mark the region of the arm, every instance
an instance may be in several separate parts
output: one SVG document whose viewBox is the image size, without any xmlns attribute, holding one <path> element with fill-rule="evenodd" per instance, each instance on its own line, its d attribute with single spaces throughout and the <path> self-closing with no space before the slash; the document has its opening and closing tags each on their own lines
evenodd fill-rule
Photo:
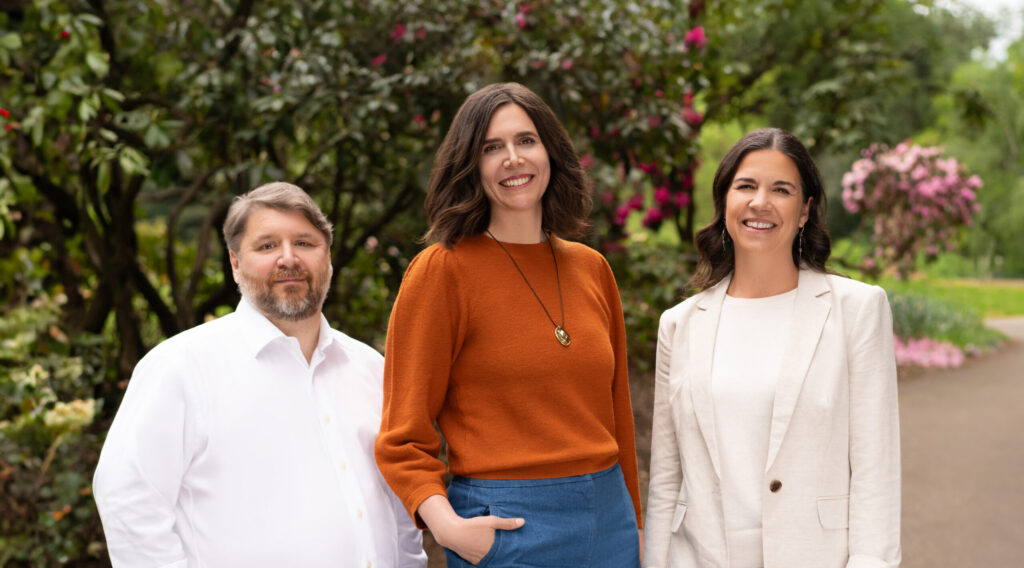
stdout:
<svg viewBox="0 0 1024 568">
<path fill-rule="evenodd" d="M 677 501 L 682 483 L 682 468 L 672 416 L 669 376 L 671 367 L 672 345 L 675 325 L 663 315 L 659 327 L 655 377 L 656 383 L 652 430 L 652 443 L 649 494 L 647 508 L 647 530 L 644 557 L 646 566 L 652 568 L 669 566 L 669 543 L 672 534 Z"/>
<path fill-rule="evenodd" d="M 899 566 L 901 558 L 900 533 L 900 439 L 898 415 L 897 383 L 891 311 L 884 290 L 873 286 L 871 296 L 861 308 L 853 328 L 849 330 L 851 341 L 849 349 L 850 427 L 850 457 L 851 473 L 849 519 L 849 541 L 850 557 L 847 568 L 878 568 Z"/>
<path fill-rule="evenodd" d="M 434 495 L 423 501 L 418 510 L 418 514 L 428 526 L 438 543 L 451 550 L 474 565 L 484 558 L 493 544 L 495 530 L 512 530 L 520 528 L 525 523 L 523 518 L 502 518 L 491 515 L 471 518 L 463 518 L 454 511 L 446 497 L 439 495 Z"/>
<path fill-rule="evenodd" d="M 104 445 L 93 481 L 93 491 L 105 533 L 112 566 L 185 568 L 187 562 L 181 539 L 174 531 L 175 517 L 174 509 L 187 465 L 199 450 L 196 432 L 194 409 L 183 381 L 171 368 L 176 364 L 170 360 L 161 360 L 153 354 L 138 364 Z"/>
<path fill-rule="evenodd" d="M 632 498 L 638 526 L 642 536 L 643 520 L 641 514 L 641 506 L 634 420 L 629 387 L 629 378 L 627 358 L 626 333 L 619 292 L 610 268 L 605 261 L 605 266 L 607 280 L 606 297 L 610 312 L 610 339 L 615 355 L 615 365 L 612 389 L 614 418 L 615 422 L 615 435 L 619 450 L 619 462 L 627 488 Z"/>
</svg>

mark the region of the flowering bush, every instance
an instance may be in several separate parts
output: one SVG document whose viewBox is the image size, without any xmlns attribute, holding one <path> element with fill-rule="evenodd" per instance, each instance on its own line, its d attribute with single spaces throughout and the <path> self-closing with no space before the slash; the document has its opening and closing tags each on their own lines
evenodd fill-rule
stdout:
<svg viewBox="0 0 1024 568">
<path fill-rule="evenodd" d="M 981 353 L 997 345 L 1004 338 L 1001 334 L 984 326 L 980 317 L 972 311 L 940 301 L 915 294 L 899 293 L 891 294 L 889 298 L 893 313 L 895 340 L 895 352 L 898 365 L 943 368 L 960 366 L 967 356 Z"/>
<path fill-rule="evenodd" d="M 942 148 L 913 145 L 905 142 L 891 149 L 875 144 L 862 152 L 862 156 L 842 178 L 843 204 L 849 212 L 862 214 L 862 228 L 870 227 L 872 245 L 860 268 L 870 276 L 877 277 L 885 267 L 893 267 L 900 277 L 906 277 L 914 268 L 919 252 L 928 260 L 934 259 L 941 248 L 952 249 L 955 245 L 958 227 L 971 225 L 972 215 L 980 209 L 976 192 L 983 184 L 977 175 L 966 175 L 956 159 L 942 157 Z"/>
<path fill-rule="evenodd" d="M 905 342 L 896 336 L 895 341 L 895 353 L 897 364 L 901 366 L 916 366 L 921 367 L 944 368 L 959 367 L 964 361 L 965 357 L 964 352 L 954 345 L 948 342 L 936 340 L 930 338 L 910 339 Z"/>
</svg>

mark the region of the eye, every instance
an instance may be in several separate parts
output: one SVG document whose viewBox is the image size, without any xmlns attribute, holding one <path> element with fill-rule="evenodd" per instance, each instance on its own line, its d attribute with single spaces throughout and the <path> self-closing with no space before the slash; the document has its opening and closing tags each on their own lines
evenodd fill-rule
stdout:
<svg viewBox="0 0 1024 568">
<path fill-rule="evenodd" d="M 537 142 L 536 138 L 530 137 L 525 137 L 521 139 L 520 138 L 519 144 L 522 145 L 529 145 L 536 144 Z"/>
<path fill-rule="evenodd" d="M 317 246 L 313 243 L 309 241 L 303 240 L 301 240 L 296 242 L 296 246 L 303 247 L 312 247 Z"/>
<path fill-rule="evenodd" d="M 258 245 L 256 246 L 257 250 L 261 250 L 266 251 L 271 250 L 276 246 L 274 243 L 270 242 L 266 242 Z"/>
<path fill-rule="evenodd" d="M 793 190 L 789 187 L 780 185 L 781 186 L 775 186 L 774 190 L 777 192 L 787 195 L 791 195 Z"/>
<path fill-rule="evenodd" d="M 734 189 L 739 190 L 752 190 L 757 188 L 752 184 L 747 182 L 743 182 L 734 186 Z"/>
<path fill-rule="evenodd" d="M 501 144 L 488 144 L 490 145 L 486 145 L 483 149 L 483 153 L 486 154 L 499 149 L 501 148 Z"/>
</svg>

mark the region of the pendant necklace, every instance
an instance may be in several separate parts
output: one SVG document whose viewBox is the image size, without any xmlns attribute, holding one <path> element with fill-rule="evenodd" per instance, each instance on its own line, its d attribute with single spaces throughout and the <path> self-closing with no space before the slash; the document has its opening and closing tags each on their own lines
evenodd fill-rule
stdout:
<svg viewBox="0 0 1024 568">
<path fill-rule="evenodd" d="M 556 275 L 561 313 L 561 325 L 555 323 L 546 307 L 511 254 L 504 246 L 488 229 L 486 232 L 502 249 L 510 259 L 528 287 L 542 307 L 549 320 L 555 328 L 554 333 L 556 338 L 563 346 L 568 347 L 571 342 L 571 338 L 568 332 L 564 328 L 565 323 L 564 302 L 563 302 L 556 256 L 551 241 L 551 235 L 548 233 L 548 242 L 554 263 Z"/>
</svg>

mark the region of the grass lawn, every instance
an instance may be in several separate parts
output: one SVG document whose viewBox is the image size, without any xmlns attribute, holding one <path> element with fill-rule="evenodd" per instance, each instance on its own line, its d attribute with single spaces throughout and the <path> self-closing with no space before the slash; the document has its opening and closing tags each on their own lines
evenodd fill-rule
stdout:
<svg viewBox="0 0 1024 568">
<path fill-rule="evenodd" d="M 999 317 L 1024 315 L 1024 280 L 1006 280 L 946 279 L 928 278 L 901 280 L 884 278 L 878 283 L 889 292 L 901 292 L 918 294 L 971 310 L 982 317 Z"/>
</svg>

